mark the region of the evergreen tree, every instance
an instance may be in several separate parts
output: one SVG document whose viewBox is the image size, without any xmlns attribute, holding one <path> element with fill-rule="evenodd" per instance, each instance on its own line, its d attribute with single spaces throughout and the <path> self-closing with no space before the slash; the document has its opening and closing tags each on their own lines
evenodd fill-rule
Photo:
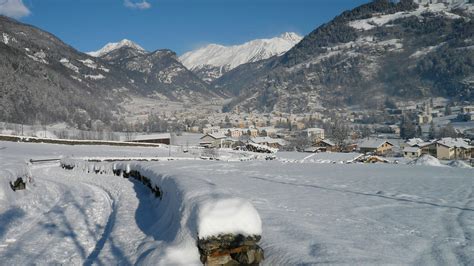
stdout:
<svg viewBox="0 0 474 266">
<path fill-rule="evenodd" d="M 450 106 L 448 105 L 446 105 L 444 115 L 445 113 L 445 117 L 446 116 L 452 115 L 452 111 Z"/>
<path fill-rule="evenodd" d="M 349 137 L 350 133 L 350 129 L 343 121 L 339 119 L 335 119 L 331 126 L 330 135 L 331 133 L 331 139 L 334 140 L 336 145 L 340 148 L 342 148 L 345 144 L 346 139 Z"/>
<path fill-rule="evenodd" d="M 457 137 L 457 134 L 454 128 L 451 124 L 448 124 L 440 129 L 439 133 L 439 137 L 441 138 L 450 137 L 454 138 Z"/>
<path fill-rule="evenodd" d="M 435 139 L 437 134 L 436 133 L 436 129 L 433 121 L 431 121 L 429 130 L 428 137 L 430 139 Z"/>
<path fill-rule="evenodd" d="M 422 134 L 422 129 L 420 125 L 418 125 L 416 129 L 416 137 L 422 137 L 423 133 Z"/>
<path fill-rule="evenodd" d="M 416 129 L 415 125 L 411 120 L 406 117 L 403 117 L 401 122 L 400 129 L 400 137 L 404 139 L 408 139 L 412 138 L 416 136 Z"/>
</svg>

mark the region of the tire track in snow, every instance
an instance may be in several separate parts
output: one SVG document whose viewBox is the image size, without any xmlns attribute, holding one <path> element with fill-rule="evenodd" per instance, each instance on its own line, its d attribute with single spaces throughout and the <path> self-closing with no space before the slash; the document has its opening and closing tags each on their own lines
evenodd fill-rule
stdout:
<svg viewBox="0 0 474 266">
<path fill-rule="evenodd" d="M 274 183 L 285 185 L 288 185 L 300 187 L 305 187 L 334 192 L 344 193 L 362 196 L 383 198 L 386 199 L 417 204 L 425 205 L 429 205 L 429 206 L 442 208 L 455 209 L 463 211 L 474 212 L 474 207 L 470 208 L 465 206 L 455 206 L 440 204 L 422 200 L 412 199 L 393 196 L 386 195 L 377 193 L 364 192 L 360 191 L 355 191 L 343 189 L 327 187 L 316 185 L 304 184 L 300 184 L 282 181 L 273 180 L 265 178 L 259 177 L 251 176 L 247 178 L 254 179 Z"/>
<path fill-rule="evenodd" d="M 14 234 L 16 241 L 5 253 L 3 257 L 8 258 L 4 263 L 13 264 L 29 264 L 33 262 L 41 264 L 77 264 L 86 257 L 91 243 L 95 242 L 95 236 L 101 229 L 95 222 L 102 217 L 104 212 L 108 213 L 107 208 L 103 208 L 100 191 L 97 187 L 87 186 L 75 183 L 69 184 L 60 178 L 53 179 L 48 170 L 46 169 L 37 175 L 37 190 L 32 190 L 41 197 L 55 198 L 53 204 L 44 209 L 47 205 L 42 202 L 38 203 L 39 211 L 35 212 L 27 211 L 32 216 L 37 216 L 32 220 L 26 220 L 27 224 L 20 225 L 21 231 Z"/>
<path fill-rule="evenodd" d="M 420 254 L 420 257 L 413 263 L 417 265 L 422 264 L 441 265 L 473 265 L 473 248 L 472 233 L 469 229 L 469 227 L 474 228 L 467 223 L 472 221 L 473 213 L 467 210 L 473 207 L 474 199 L 474 191 L 471 186 L 463 203 L 463 208 L 457 209 L 449 209 L 442 213 L 440 218 L 442 226 L 440 233 L 432 238 L 430 242 L 430 247 Z"/>
<path fill-rule="evenodd" d="M 469 228 L 474 228 L 473 217 L 472 213 L 464 211 L 459 211 L 458 216 L 457 214 L 456 220 L 457 224 L 461 230 L 463 238 L 463 242 L 458 245 L 455 249 L 455 251 L 461 263 L 467 265 L 473 265 L 474 261 L 474 256 L 473 258 L 474 251 L 473 247 L 474 243 L 473 238 L 472 240 L 473 235 L 472 231 L 469 230 Z M 465 201 L 465 208 L 473 207 L 474 199 L 474 191 L 471 186 L 470 191 L 468 196 Z"/>
<path fill-rule="evenodd" d="M 85 260 L 84 265 L 92 265 L 96 261 L 100 266 L 104 264 L 97 258 L 103 249 L 106 243 L 110 236 L 112 231 L 115 224 L 117 213 L 117 209 L 115 201 L 110 193 L 105 190 L 103 190 L 107 197 L 110 206 L 112 211 L 107 220 L 106 225 L 102 234 L 98 240 L 93 250 Z"/>
</svg>

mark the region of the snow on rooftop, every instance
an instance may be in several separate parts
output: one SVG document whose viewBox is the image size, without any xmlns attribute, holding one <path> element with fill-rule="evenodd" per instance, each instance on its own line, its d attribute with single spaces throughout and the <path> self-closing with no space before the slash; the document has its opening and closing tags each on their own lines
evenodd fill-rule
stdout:
<svg viewBox="0 0 474 266">
<path fill-rule="evenodd" d="M 467 141 L 463 139 L 459 138 L 443 138 L 439 140 L 438 139 L 437 143 L 451 148 L 455 147 L 457 148 L 461 148 L 470 149 L 471 147 Z"/>
<path fill-rule="evenodd" d="M 251 141 L 257 144 L 265 144 L 263 143 L 274 144 L 284 145 L 287 143 L 282 139 L 277 139 L 273 138 L 266 136 L 268 137 L 256 137 L 250 138 Z"/>
<path fill-rule="evenodd" d="M 406 142 L 406 144 L 410 146 L 414 146 L 420 143 L 423 143 L 424 141 L 423 139 L 419 138 L 411 138 L 413 139 L 408 139 Z"/>
<path fill-rule="evenodd" d="M 403 150 L 403 152 L 417 152 L 421 149 L 418 147 L 405 147 Z"/>
<path fill-rule="evenodd" d="M 369 139 L 367 140 L 363 140 L 359 145 L 360 148 L 377 148 L 381 146 L 385 143 L 387 142 L 390 143 L 388 140 L 384 139 Z"/>
<path fill-rule="evenodd" d="M 207 136 L 210 136 L 211 138 L 218 139 L 222 139 L 226 138 L 226 135 L 224 133 L 220 132 L 215 132 L 217 133 L 209 133 L 203 136 L 201 139 Z"/>
</svg>

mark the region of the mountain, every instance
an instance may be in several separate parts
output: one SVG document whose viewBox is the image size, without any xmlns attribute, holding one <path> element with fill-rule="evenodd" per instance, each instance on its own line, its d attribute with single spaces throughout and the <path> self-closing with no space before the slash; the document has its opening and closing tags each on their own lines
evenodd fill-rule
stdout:
<svg viewBox="0 0 474 266">
<path fill-rule="evenodd" d="M 66 122 L 82 129 L 89 129 L 94 124 L 112 124 L 124 115 L 123 103 L 135 97 L 156 97 L 165 101 L 194 102 L 220 96 L 212 92 L 208 85 L 201 80 L 179 62 L 175 53 L 168 50 L 159 50 L 151 53 L 130 41 L 125 40 L 115 44 L 107 45 L 92 56 L 78 51 L 51 34 L 35 27 L 21 23 L 8 17 L 0 16 L 0 121 L 32 124 L 37 123 L 45 123 Z"/>
<path fill-rule="evenodd" d="M 121 70 L 109 65 L 101 60 L 79 52 L 52 35 L 35 27 L 20 23 L 7 17 L 0 16 L 0 121 L 27 123 L 31 124 L 36 123 L 68 122 L 82 128 L 90 127 L 91 121 L 100 121 L 104 123 L 109 123 L 114 119 L 113 112 L 117 112 L 119 108 L 116 104 L 124 97 L 122 90 L 130 85 Z"/>
<path fill-rule="evenodd" d="M 102 48 L 96 51 L 86 53 L 94 57 L 99 57 L 103 56 L 112 51 L 119 49 L 123 47 L 128 47 L 133 49 L 137 51 L 145 53 L 146 52 L 144 48 L 143 48 L 137 44 L 129 40 L 125 39 L 121 41 L 116 43 L 109 43 L 107 44 Z"/>
<path fill-rule="evenodd" d="M 168 50 L 159 50 L 149 53 L 135 47 L 127 46 L 113 50 L 101 56 L 100 58 L 112 65 L 117 67 L 126 72 L 128 79 L 139 89 L 142 94 L 147 95 L 156 96 L 160 98 L 164 97 L 174 101 L 192 102 L 203 101 L 211 97 L 220 97 L 211 91 L 209 86 L 179 62 L 175 52 Z"/>
<path fill-rule="evenodd" d="M 224 74 L 240 65 L 251 62 L 255 62 L 285 53 L 303 38 L 295 33 L 285 33 L 277 37 L 269 39 L 257 39 L 240 45 L 226 46 L 215 44 L 211 44 L 193 51 L 188 52 L 179 57 L 180 61 L 189 69 L 206 82 L 211 82 Z"/>
<path fill-rule="evenodd" d="M 429 4 L 425 3 L 417 4 L 410 0 L 395 1 L 377 0 L 345 12 L 315 30 L 282 56 L 242 65 L 230 71 L 211 84 L 224 93 L 234 95 L 234 100 L 223 109 L 229 110 L 239 106 L 247 110 L 269 111 L 276 110 L 291 112 L 306 112 L 316 110 L 321 107 L 334 107 L 356 105 L 372 108 L 378 107 L 387 100 L 413 100 L 439 96 L 462 100 L 473 100 L 474 74 L 474 15 L 473 4 L 465 1 L 450 1 L 446 3 Z"/>
</svg>

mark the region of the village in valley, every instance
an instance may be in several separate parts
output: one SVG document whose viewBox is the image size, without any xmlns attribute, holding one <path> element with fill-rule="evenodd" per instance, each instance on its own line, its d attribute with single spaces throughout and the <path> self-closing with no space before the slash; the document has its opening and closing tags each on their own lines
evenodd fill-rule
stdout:
<svg viewBox="0 0 474 266">
<path fill-rule="evenodd" d="M 474 106 L 467 104 L 451 104 L 440 97 L 422 102 L 400 105 L 390 102 L 383 103 L 387 107 L 370 110 L 343 109 L 331 110 L 322 109 L 311 114 L 292 114 L 280 112 L 264 113 L 235 111 L 226 113 L 213 111 L 205 112 L 163 112 L 159 114 L 139 114 L 140 119 L 129 119 L 125 124 L 126 132 L 112 132 L 99 128 L 95 131 L 81 131 L 76 129 L 54 128 L 34 126 L 27 130 L 21 129 L 22 125 L 14 124 L 0 123 L 0 131 L 4 134 L 20 135 L 32 137 L 74 139 L 88 139 L 145 143 L 158 143 L 176 146 L 185 151 L 191 147 L 202 149 L 207 154 L 213 154 L 222 149 L 270 153 L 285 151 L 312 153 L 359 153 L 373 157 L 364 157 L 366 161 L 389 162 L 382 157 L 392 158 L 392 162 L 398 158 L 415 159 L 423 155 L 429 155 L 441 160 L 460 160 L 472 165 L 474 130 Z"/>
<path fill-rule="evenodd" d="M 204 265 L 209 266 L 262 265 L 474 265 L 474 26 L 474 0 L 383 0 L 323 1 L 292 0 L 180 1 L 135 0 L 105 1 L 92 7 L 85 1 L 46 1 L 0 0 L 0 265 Z"/>
<path fill-rule="evenodd" d="M 293 114 L 274 112 L 268 114 L 239 112 L 204 114 L 190 114 L 182 113 L 163 117 L 169 124 L 180 125 L 183 131 L 160 134 L 131 134 L 129 141 L 168 143 L 184 146 L 199 146 L 206 149 L 229 149 L 272 152 L 279 151 L 294 151 L 310 153 L 322 152 L 343 153 L 355 152 L 382 157 L 414 159 L 426 154 L 442 160 L 463 160 L 470 164 L 473 146 L 471 141 L 474 137 L 474 105 L 453 105 L 439 98 L 400 107 L 390 102 L 392 108 L 382 108 L 373 111 L 344 109 L 332 110 L 323 110 L 309 114 Z"/>
</svg>

